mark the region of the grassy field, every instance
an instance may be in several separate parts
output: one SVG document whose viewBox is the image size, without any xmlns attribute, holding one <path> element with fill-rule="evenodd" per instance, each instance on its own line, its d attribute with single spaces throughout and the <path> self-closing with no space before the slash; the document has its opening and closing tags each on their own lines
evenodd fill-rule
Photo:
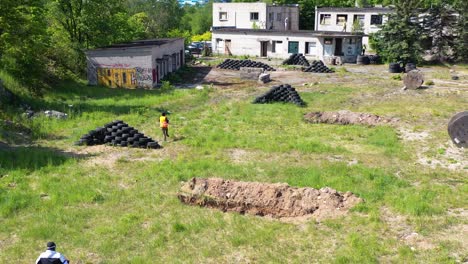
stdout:
<svg viewBox="0 0 468 264">
<path fill-rule="evenodd" d="M 438 66 L 425 69 L 427 77 L 435 82 L 434 87 L 423 90 L 401 92 L 401 84 L 377 67 L 378 72 L 362 73 L 360 67 L 347 67 L 332 75 L 294 73 L 297 78 L 308 78 L 309 85 L 294 85 L 308 105 L 303 108 L 287 104 L 253 105 L 253 98 L 269 88 L 233 79 L 231 86 L 206 86 L 204 90 L 184 89 L 157 91 L 113 89 L 87 86 L 80 82 L 61 83 L 41 99 L 22 97 L 35 109 L 55 109 L 69 114 L 68 120 L 56 120 L 43 117 L 27 119 L 15 114 L 15 109 L 5 109 L 0 117 L 24 124 L 25 128 L 0 125 L 0 216 L 0 263 L 32 263 L 48 241 L 54 240 L 62 252 L 74 263 L 452 263 L 468 261 L 468 206 L 467 167 L 457 166 L 467 159 L 467 152 L 452 147 L 446 132 L 446 124 L 454 113 L 465 110 L 468 103 L 467 79 L 463 88 L 447 81 L 448 69 Z M 326 186 L 345 192 L 350 191 L 366 200 L 345 217 L 318 222 L 313 221 L 292 223 L 184 205 L 176 197 L 181 182 L 194 177 L 217 177 L 247 181 L 285 182 L 293 186 L 320 188 Z M 169 110 L 171 140 L 160 150 L 146 150 L 103 146 L 81 147 L 72 145 L 81 135 L 115 119 L 121 119 L 155 139 L 162 139 L 157 122 L 161 110 Z M 399 118 L 401 128 L 386 126 L 376 127 L 309 124 L 302 121 L 303 114 L 312 111 L 342 110 L 367 112 Z M 9 88 L 21 89 L 10 77 L 0 74 Z M 409 138 L 410 133 L 426 136 L 416 140 Z M 460 66 L 459 71 L 467 75 L 468 68 Z M 20 133 L 26 128 L 31 129 L 30 134 Z"/>
</svg>

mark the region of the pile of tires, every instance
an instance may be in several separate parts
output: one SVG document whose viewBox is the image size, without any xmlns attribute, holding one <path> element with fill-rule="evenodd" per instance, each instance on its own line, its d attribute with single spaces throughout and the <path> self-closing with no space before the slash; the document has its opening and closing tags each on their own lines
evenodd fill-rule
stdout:
<svg viewBox="0 0 468 264">
<path fill-rule="evenodd" d="M 226 60 L 217 66 L 217 68 L 223 69 L 236 70 L 240 70 L 241 67 L 247 67 L 262 68 L 267 71 L 275 71 L 275 69 L 268 65 L 261 62 L 258 62 L 250 60 L 242 60 L 226 59 Z"/>
<path fill-rule="evenodd" d="M 389 72 L 392 73 L 398 73 L 402 72 L 403 69 L 401 68 L 400 63 L 389 63 Z"/>
<path fill-rule="evenodd" d="M 370 60 L 368 56 L 364 55 L 358 55 L 357 58 L 356 64 L 361 65 L 366 65 L 370 64 Z"/>
<path fill-rule="evenodd" d="M 380 64 L 381 62 L 381 58 L 380 56 L 376 54 L 377 55 L 368 55 L 369 60 L 370 64 Z"/>
<path fill-rule="evenodd" d="M 414 63 L 407 63 L 405 66 L 405 72 L 407 73 L 413 70 L 416 70 L 416 64 Z"/>
<path fill-rule="evenodd" d="M 255 98 L 253 102 L 255 104 L 262 104 L 276 102 L 280 102 L 293 103 L 299 106 L 304 106 L 306 105 L 297 92 L 294 87 L 288 84 L 283 84 L 281 85 L 273 86 L 269 91 L 264 94 L 260 96 Z"/>
<path fill-rule="evenodd" d="M 288 59 L 284 60 L 282 64 L 285 65 L 295 65 L 310 66 L 309 62 L 308 61 L 304 55 L 299 53 L 300 54 L 292 54 Z"/>
<path fill-rule="evenodd" d="M 319 60 L 314 60 L 309 67 L 306 67 L 302 69 L 303 72 L 307 72 L 322 73 L 333 73 L 334 71 L 325 66 L 323 62 Z"/>
<path fill-rule="evenodd" d="M 120 120 L 118 120 L 109 123 L 103 126 L 89 132 L 81 137 L 74 145 L 84 145 L 88 146 L 106 144 L 114 146 L 129 147 L 142 148 L 157 149 L 162 147 L 158 143 L 158 142 L 147 136 Z"/>
</svg>

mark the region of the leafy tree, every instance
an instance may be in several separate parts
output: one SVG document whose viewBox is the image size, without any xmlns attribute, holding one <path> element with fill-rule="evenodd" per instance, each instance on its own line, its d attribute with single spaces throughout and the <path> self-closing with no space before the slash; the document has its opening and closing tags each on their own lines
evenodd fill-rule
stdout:
<svg viewBox="0 0 468 264">
<path fill-rule="evenodd" d="M 395 0 L 395 12 L 388 15 L 388 21 L 382 27 L 380 31 L 375 34 L 376 46 L 377 51 L 388 61 L 416 62 L 420 61 L 422 50 L 420 43 L 422 30 L 418 18 L 418 11 L 421 6 L 421 0 Z"/>
<path fill-rule="evenodd" d="M 46 33 L 46 21 L 44 18 L 45 9 L 44 11 L 43 1 L 39 0 L 2 0 L 0 7 L 0 67 L 14 76 L 24 84 L 28 86 L 31 91 L 38 94 L 43 86 L 45 77 L 47 60 L 45 54 L 49 43 L 49 39 Z"/>
</svg>

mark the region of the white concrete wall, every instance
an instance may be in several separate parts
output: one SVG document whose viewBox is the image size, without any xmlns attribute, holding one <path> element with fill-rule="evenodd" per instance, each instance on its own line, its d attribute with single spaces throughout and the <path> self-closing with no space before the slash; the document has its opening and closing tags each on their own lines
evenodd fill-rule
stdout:
<svg viewBox="0 0 468 264">
<path fill-rule="evenodd" d="M 382 15 L 382 13 L 376 12 L 351 12 L 329 11 L 322 11 L 321 12 L 319 8 L 315 15 L 315 30 L 320 31 L 350 32 L 352 32 L 354 19 L 355 15 L 364 15 L 364 21 L 363 30 L 366 35 L 372 33 L 378 32 L 380 30 L 379 25 L 371 25 L 371 15 Z M 337 15 L 347 15 L 346 31 L 343 31 L 344 28 L 343 25 L 337 25 Z M 329 25 L 321 24 L 321 20 L 320 18 L 322 14 L 331 14 L 331 21 Z M 368 37 L 364 35 L 363 39 L 363 43 L 369 48 L 369 44 Z M 388 19 L 387 15 L 383 15 L 382 21 L 382 25 L 385 24 Z"/>
<path fill-rule="evenodd" d="M 180 53 L 182 50 L 182 62 L 185 63 L 185 51 L 184 40 L 185 39 L 181 38 L 162 45 L 153 47 L 152 50 L 152 69 L 157 69 L 157 77 L 158 83 L 162 79 L 168 74 L 174 71 L 176 71 L 172 68 L 174 57 L 171 55 L 175 54 L 176 70 L 184 65 L 180 63 Z"/>
<path fill-rule="evenodd" d="M 213 27 L 232 27 L 248 29 L 254 28 L 253 27 L 254 22 L 259 28 L 264 29 L 266 28 L 267 16 L 267 4 L 259 2 L 257 3 L 213 3 Z M 259 16 L 258 21 L 250 21 L 250 12 L 258 12 Z M 219 12 L 227 12 L 227 20 L 223 21 L 219 19 Z"/>
<path fill-rule="evenodd" d="M 275 6 L 260 2 L 256 3 L 213 3 L 213 21 L 212 25 L 214 28 L 221 27 L 228 27 L 244 29 L 252 29 L 254 22 L 259 29 L 269 29 L 273 27 L 272 29 L 281 30 L 285 29 L 285 18 L 288 17 L 288 26 L 290 30 L 299 30 L 299 6 Z M 257 21 L 250 20 L 250 12 L 258 12 L 259 16 Z M 224 20 L 220 20 L 220 12 L 226 12 L 228 17 Z M 274 18 L 271 22 L 269 18 L 269 13 L 274 13 Z M 280 13 L 280 19 L 278 21 L 278 13 Z"/>
<path fill-rule="evenodd" d="M 298 52 L 303 54 L 310 59 L 317 59 L 324 60 L 328 57 L 335 57 L 334 53 L 336 41 L 335 38 L 341 38 L 343 42 L 342 48 L 344 55 L 342 56 L 343 62 L 355 62 L 361 48 L 361 37 L 353 37 L 354 40 L 349 45 L 349 38 L 336 36 L 338 37 L 329 36 L 325 37 L 321 36 L 312 36 L 305 34 L 292 34 L 288 35 L 271 33 L 272 34 L 257 34 L 251 33 L 245 34 L 242 32 L 232 33 L 234 32 L 213 32 L 213 53 L 225 54 L 224 44 L 226 40 L 231 40 L 231 54 L 239 56 L 246 55 L 261 57 L 261 41 L 268 41 L 267 52 L 267 57 L 285 59 L 293 53 L 288 53 L 289 42 L 298 42 Z M 311 52 L 310 48 L 308 54 L 305 53 L 307 42 L 316 42 L 315 52 Z M 327 46 L 324 43 L 325 38 L 332 38 L 332 44 Z M 326 56 L 325 51 L 326 46 L 331 50 L 330 56 Z M 275 52 L 272 51 L 273 41 L 276 42 Z M 216 38 L 220 40 L 217 46 Z M 283 43 L 276 43 L 280 41 Z"/>
<path fill-rule="evenodd" d="M 292 53 L 288 53 L 288 46 L 290 41 L 295 41 L 299 42 L 299 53 L 302 53 L 308 57 L 320 59 L 323 52 L 323 50 L 317 37 L 297 36 L 265 35 L 246 35 L 223 33 L 223 34 L 213 33 L 213 52 L 215 53 L 224 54 L 224 44 L 226 39 L 231 39 L 231 49 L 232 55 L 238 55 L 261 56 L 261 40 L 268 40 L 267 53 L 267 57 L 278 58 L 287 58 Z M 317 42 L 317 49 L 315 54 L 304 54 L 305 50 L 305 42 Z M 282 44 L 276 43 L 276 52 L 272 52 L 273 41 L 282 41 Z M 216 39 L 222 39 L 217 47 L 216 44 Z"/>
<path fill-rule="evenodd" d="M 291 6 L 275 6 L 269 5 L 271 6 L 267 6 L 267 29 L 282 30 L 299 30 L 299 7 Z M 288 18 L 288 28 L 285 27 L 285 19 Z M 270 18 L 270 14 L 272 14 L 273 22 Z"/>
</svg>

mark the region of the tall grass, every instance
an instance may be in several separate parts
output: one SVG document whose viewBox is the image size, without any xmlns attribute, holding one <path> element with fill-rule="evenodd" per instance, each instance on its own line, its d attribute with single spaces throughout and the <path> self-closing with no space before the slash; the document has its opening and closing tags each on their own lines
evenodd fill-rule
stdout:
<svg viewBox="0 0 468 264">
<path fill-rule="evenodd" d="M 35 259 L 47 240 L 55 240 L 62 252 L 75 262 L 88 263 L 286 263 L 333 263 L 417 262 L 423 260 L 447 263 L 454 262 L 453 251 L 461 252 L 464 246 L 433 240 L 435 250 L 413 251 L 393 233 L 386 215 L 380 212 L 384 206 L 397 216 L 407 219 L 404 228 L 414 230 L 430 238 L 437 237 L 440 230 L 460 223 L 459 218 L 445 215 L 448 208 L 464 208 L 468 193 L 463 172 L 425 169 L 417 164 L 413 146 L 402 141 L 393 127 L 344 126 L 306 123 L 301 118 L 308 111 L 347 109 L 399 116 L 407 121 L 416 119 L 422 130 L 428 127 L 417 114 L 431 115 L 430 109 L 438 106 L 440 113 L 434 118 L 444 118 L 461 103 L 460 98 L 444 99 L 421 95 L 421 99 L 405 98 L 365 101 L 357 105 L 349 103 L 363 92 L 378 93 L 376 87 L 351 87 L 340 85 L 323 85 L 299 93 L 308 104 L 305 109 L 286 104 L 253 105 L 249 101 L 253 88 L 241 96 L 236 89 L 177 90 L 167 91 L 129 90 L 87 86 L 80 82 L 66 82 L 41 98 L 29 98 L 29 103 L 37 110 L 53 109 L 69 113 L 69 119 L 59 120 L 38 117 L 28 121 L 35 134 L 34 143 L 42 147 L 18 146 L 0 148 L 0 241 L 11 241 L 0 245 L 0 262 L 22 262 Z M 351 190 L 365 201 L 345 217 L 322 222 L 288 223 L 181 204 L 176 197 L 181 183 L 193 177 L 216 177 L 246 181 L 271 182 L 286 182 L 292 186 L 320 188 L 327 186 L 344 192 Z M 164 143 L 163 150 L 142 150 L 123 148 L 104 148 L 100 153 L 84 154 L 89 148 L 70 145 L 83 134 L 112 120 L 121 119 L 155 139 L 161 135 L 156 120 L 162 110 L 170 112 L 170 135 L 180 140 Z M 107 161 L 111 166 L 89 162 L 97 158 Z M 76 152 L 71 155 L 63 150 Z"/>
</svg>

